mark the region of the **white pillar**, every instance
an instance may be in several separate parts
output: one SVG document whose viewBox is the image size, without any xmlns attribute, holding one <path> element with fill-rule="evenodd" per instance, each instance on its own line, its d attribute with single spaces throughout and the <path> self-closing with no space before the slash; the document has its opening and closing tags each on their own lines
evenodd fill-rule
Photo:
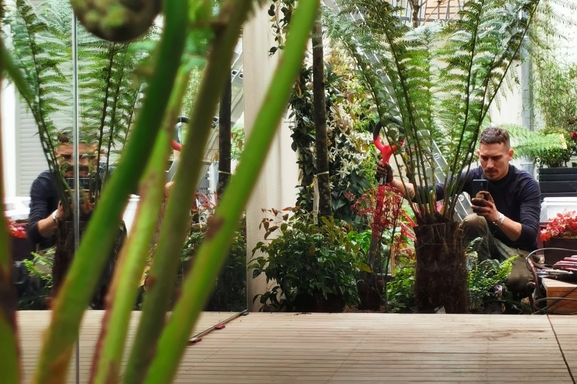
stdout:
<svg viewBox="0 0 577 384">
<path fill-rule="evenodd" d="M 16 196 L 16 126 L 15 118 L 16 112 L 16 97 L 14 85 L 4 81 L 2 85 L 1 96 L 1 122 L 2 144 L 2 150 L 4 192 L 4 197 L 12 197 Z"/>
<path fill-rule="evenodd" d="M 296 155 L 291 148 L 290 131 L 287 124 L 283 123 L 277 131 L 258 181 L 246 209 L 247 241 L 247 262 L 252 258 L 252 250 L 258 241 L 262 241 L 264 232 L 258 228 L 261 221 L 264 216 L 262 209 L 280 209 L 295 205 L 297 191 L 295 187 L 298 181 L 298 168 L 296 164 Z M 279 52 L 270 58 L 268 52 L 271 47 L 275 45 L 268 14 L 267 9 L 263 8 L 256 12 L 255 16 L 243 29 L 243 58 L 245 115 L 244 117 L 246 136 L 248 138 L 279 58 Z M 252 271 L 248 271 L 247 276 L 248 310 L 257 311 L 260 307 L 258 300 L 254 306 L 252 300 L 255 295 L 266 291 L 266 282 L 263 275 L 258 279 L 252 279 Z"/>
</svg>

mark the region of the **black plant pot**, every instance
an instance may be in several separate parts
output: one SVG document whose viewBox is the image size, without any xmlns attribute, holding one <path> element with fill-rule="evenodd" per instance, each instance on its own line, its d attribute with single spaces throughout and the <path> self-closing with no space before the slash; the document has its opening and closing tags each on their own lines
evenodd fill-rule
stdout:
<svg viewBox="0 0 577 384">
<path fill-rule="evenodd" d="M 316 292 L 313 294 L 304 294 L 300 293 L 296 296 L 293 304 L 296 312 L 327 312 L 332 313 L 343 312 L 345 307 L 345 301 L 342 295 L 328 293 L 326 299 L 321 292 Z"/>
<path fill-rule="evenodd" d="M 561 167 L 553 167 L 549 168 L 539 168 L 539 184 L 541 191 L 541 198 L 550 197 L 566 197 L 577 196 L 577 168 Z"/>
<path fill-rule="evenodd" d="M 577 254 L 577 238 L 552 238 L 542 244 L 544 248 L 560 248 L 558 249 L 544 249 L 544 260 L 545 264 L 551 265 L 567 257 Z"/>
</svg>

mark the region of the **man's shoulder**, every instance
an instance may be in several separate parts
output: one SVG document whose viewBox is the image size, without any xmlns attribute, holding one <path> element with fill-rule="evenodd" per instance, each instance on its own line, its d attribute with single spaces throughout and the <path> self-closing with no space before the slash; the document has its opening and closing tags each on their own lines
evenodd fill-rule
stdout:
<svg viewBox="0 0 577 384">
<path fill-rule="evenodd" d="M 513 171 L 515 175 L 515 180 L 519 182 L 523 182 L 525 183 L 538 185 L 538 183 L 534 177 L 528 172 L 524 170 L 518 168 L 512 165 L 511 168 Z"/>
<path fill-rule="evenodd" d="M 46 170 L 39 174 L 33 182 L 32 184 L 32 188 L 50 187 L 53 186 L 54 182 L 54 178 L 52 174 L 49 170 Z"/>
<path fill-rule="evenodd" d="M 534 198 L 540 199 L 540 191 L 539 184 L 535 178 L 528 172 L 524 170 L 512 166 L 514 173 L 515 177 L 513 183 L 512 188 L 522 195 L 526 196 L 530 196 Z"/>
</svg>

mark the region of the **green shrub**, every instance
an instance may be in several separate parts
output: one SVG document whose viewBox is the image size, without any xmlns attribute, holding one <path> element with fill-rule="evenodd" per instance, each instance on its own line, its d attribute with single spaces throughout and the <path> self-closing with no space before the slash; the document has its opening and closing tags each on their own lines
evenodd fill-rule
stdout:
<svg viewBox="0 0 577 384">
<path fill-rule="evenodd" d="M 387 284 L 387 291 L 388 307 L 390 312 L 410 313 L 414 312 L 415 306 L 414 284 L 415 276 L 416 258 L 400 258 L 396 268 L 394 278 L 391 282 Z"/>
<path fill-rule="evenodd" d="M 210 311 L 242 311 L 247 308 L 246 295 L 246 225 L 243 224 L 240 229 L 236 232 L 226 261 L 214 286 L 213 292 L 204 310 Z M 194 261 L 195 254 L 205 237 L 207 228 L 206 224 L 202 223 L 193 226 L 184 244 L 179 265 L 177 284 L 181 283 Z"/>
<path fill-rule="evenodd" d="M 52 267 L 55 248 L 51 247 L 42 254 L 33 253 L 35 259 L 31 260 L 24 260 L 20 263 L 16 263 L 15 267 L 17 271 L 16 285 L 18 296 L 18 310 L 40 310 L 49 308 L 49 300 L 52 288 Z"/>
<path fill-rule="evenodd" d="M 265 230 L 264 240 L 277 236 L 270 241 L 257 243 L 253 251 L 253 255 L 258 251 L 266 255 L 254 258 L 249 266 L 253 271 L 253 279 L 265 273 L 267 282 L 274 280 L 275 284 L 268 292 L 254 297 L 253 302 L 260 297 L 260 303 L 270 305 L 278 310 L 284 309 L 290 311 L 295 310 L 295 301 L 298 295 L 315 295 L 321 293 L 326 300 L 332 294 L 343 298 L 346 306 L 358 303 L 358 295 L 355 277 L 360 266 L 358 259 L 360 245 L 350 240 L 347 234 L 352 231 L 351 226 L 343 221 L 335 220 L 331 217 L 319 217 L 320 224 L 315 223 L 313 214 L 299 212 L 295 209 L 287 209 L 281 212 L 273 209 L 269 211 L 273 214 L 273 218 L 264 218 L 259 226 Z"/>
</svg>

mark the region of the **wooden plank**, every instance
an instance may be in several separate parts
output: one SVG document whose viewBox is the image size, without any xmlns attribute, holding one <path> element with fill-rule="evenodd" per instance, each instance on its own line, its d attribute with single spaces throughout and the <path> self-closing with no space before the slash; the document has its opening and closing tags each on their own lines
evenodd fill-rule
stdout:
<svg viewBox="0 0 577 384">
<path fill-rule="evenodd" d="M 384 382 L 467 382 L 538 382 L 573 383 L 563 357 L 572 356 L 577 357 L 577 341 L 571 332 L 571 322 L 549 316 L 513 315 L 449 315 L 348 313 L 338 314 L 251 313 L 227 324 L 225 329 L 213 332 L 203 337 L 202 341 L 187 347 L 175 381 L 179 383 L 271 383 Z M 25 379 L 29 379 L 37 357 L 40 334 L 48 324 L 50 312 L 30 313 L 19 312 L 19 319 L 23 352 L 25 357 Z M 81 334 L 81 382 L 86 382 L 102 313 L 90 310 L 85 317 Z M 229 317 L 229 315 L 204 313 L 196 328 L 209 327 Z M 139 313 L 135 313 L 131 322 L 131 334 L 135 332 Z M 552 323 L 558 330 L 556 335 L 552 328 Z M 559 346 L 567 345 L 567 352 Z"/>
<path fill-rule="evenodd" d="M 573 316 L 559 315 L 548 315 L 553 330 L 559 342 L 560 348 L 562 352 L 569 369 L 573 372 L 574 376 L 577 372 L 577 318 Z"/>
<path fill-rule="evenodd" d="M 577 314 L 577 285 L 575 284 L 553 279 L 543 278 L 542 283 L 546 291 L 546 298 L 559 298 L 555 299 L 547 300 L 547 306 L 546 313 L 563 314 Z"/>
</svg>

